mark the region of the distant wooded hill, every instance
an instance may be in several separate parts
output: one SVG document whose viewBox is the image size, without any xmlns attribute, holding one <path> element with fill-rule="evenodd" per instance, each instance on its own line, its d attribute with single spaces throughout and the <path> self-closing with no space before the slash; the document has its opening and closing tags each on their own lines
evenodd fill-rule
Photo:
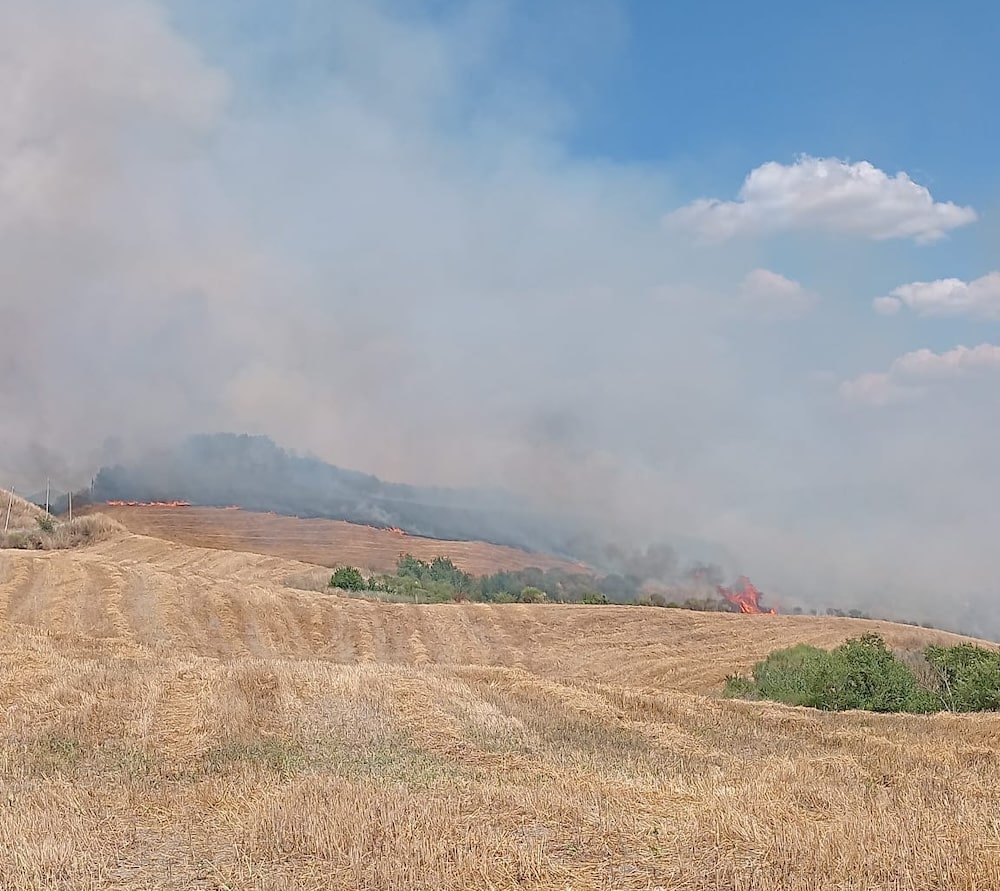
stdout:
<svg viewBox="0 0 1000 891">
<path fill-rule="evenodd" d="M 247 510 L 268 511 L 300 517 L 320 517 L 385 527 L 397 527 L 414 534 L 453 540 L 483 540 L 522 548 L 567 553 L 566 542 L 572 538 L 571 524 L 532 512 L 510 494 L 494 491 L 424 487 L 385 482 L 370 474 L 344 469 L 311 457 L 300 456 L 280 447 L 268 437 L 226 433 L 194 436 L 177 447 L 157 450 L 130 464 L 101 468 L 94 481 L 91 497 L 95 501 L 184 501 L 203 506 L 238 506 Z"/>
</svg>

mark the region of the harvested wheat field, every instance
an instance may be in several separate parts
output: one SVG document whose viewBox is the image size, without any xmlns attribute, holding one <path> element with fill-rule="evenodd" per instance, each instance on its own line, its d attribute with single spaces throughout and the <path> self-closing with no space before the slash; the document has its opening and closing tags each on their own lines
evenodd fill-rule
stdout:
<svg viewBox="0 0 1000 891">
<path fill-rule="evenodd" d="M 906 627 L 848 620 L 696 613 L 629 607 L 452 604 L 425 606 L 378 603 L 291 588 L 289 582 L 323 570 L 277 557 L 196 548 L 121 532 L 110 540 L 74 551 L 0 553 L 0 888 L 407 889 L 966 889 L 1000 888 L 1000 718 L 988 715 L 919 717 L 831 714 L 716 698 L 723 679 L 779 646 L 802 640 L 827 646 L 874 627 L 900 647 L 949 636 Z"/>
<path fill-rule="evenodd" d="M 475 575 L 485 575 L 501 570 L 518 570 L 530 567 L 576 571 L 587 570 L 582 564 L 565 561 L 552 556 L 478 541 L 444 541 L 340 521 L 321 519 L 306 519 L 240 510 L 183 506 L 102 504 L 89 506 L 86 511 L 97 511 L 115 518 L 133 532 L 195 546 L 266 554 L 328 566 L 351 565 L 375 572 L 392 572 L 400 555 L 406 553 L 427 561 L 439 556 L 449 557 L 464 570 Z"/>
</svg>

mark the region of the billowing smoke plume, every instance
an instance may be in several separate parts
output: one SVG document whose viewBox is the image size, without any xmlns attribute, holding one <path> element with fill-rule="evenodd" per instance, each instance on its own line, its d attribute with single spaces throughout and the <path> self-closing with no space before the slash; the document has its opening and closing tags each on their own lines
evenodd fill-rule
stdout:
<svg viewBox="0 0 1000 891">
<path fill-rule="evenodd" d="M 628 48 L 627 4 L 590 0 L 567 4 L 141 0 L 0 0 L 0 83 L 9 87 L 0 121 L 0 483 L 26 491 L 87 486 L 100 465 L 129 467 L 162 444 L 214 429 L 263 434 L 329 462 L 424 486 L 515 492 L 516 503 L 429 501 L 413 525 L 454 535 L 460 513 L 478 532 L 503 514 L 491 537 L 513 540 L 524 513 L 558 519 L 558 535 L 580 533 L 644 553 L 640 574 L 664 573 L 649 545 L 666 540 L 678 550 L 675 579 L 692 559 L 714 560 L 786 597 L 943 621 L 958 615 L 970 630 L 1000 634 L 1000 597 L 994 567 L 1000 407 L 989 379 L 976 391 L 963 374 L 917 401 L 863 412 L 846 409 L 836 383 L 889 365 L 888 345 L 872 334 L 866 295 L 916 277 L 905 253 L 887 254 L 885 244 L 809 233 L 697 245 L 663 219 L 700 196 L 691 182 L 735 194 L 747 170 L 704 168 L 666 156 L 634 163 L 599 140 L 604 119 L 587 115 Z M 397 490 L 377 486 L 363 506 L 372 521 L 414 508 Z M 761 313 L 745 282 L 764 303 L 798 298 L 796 313 Z M 534 542 L 550 543 L 548 519 L 530 530 Z M 705 117 L 670 123 L 681 134 Z"/>
</svg>

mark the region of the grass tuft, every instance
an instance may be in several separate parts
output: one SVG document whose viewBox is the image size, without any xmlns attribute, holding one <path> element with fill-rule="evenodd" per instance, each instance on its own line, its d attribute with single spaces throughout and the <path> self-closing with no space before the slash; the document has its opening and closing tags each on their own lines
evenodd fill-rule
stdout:
<svg viewBox="0 0 1000 891">
<path fill-rule="evenodd" d="M 20 529 L 11 529 L 5 534 L 0 531 L 0 549 L 39 550 L 62 550 L 75 548 L 107 540 L 125 532 L 124 527 L 113 519 L 102 514 L 90 514 L 60 523 L 48 515 L 34 517 L 34 528 Z"/>
</svg>

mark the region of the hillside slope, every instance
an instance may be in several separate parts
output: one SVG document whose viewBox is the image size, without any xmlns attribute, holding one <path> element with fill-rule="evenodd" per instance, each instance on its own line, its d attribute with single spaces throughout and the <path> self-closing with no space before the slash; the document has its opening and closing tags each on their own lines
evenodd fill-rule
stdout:
<svg viewBox="0 0 1000 891">
<path fill-rule="evenodd" d="M 585 571 L 587 567 L 548 555 L 479 541 L 449 541 L 402 534 L 379 528 L 326 519 L 306 519 L 234 509 L 125 505 L 90 505 L 86 511 L 99 511 L 115 518 L 134 532 L 194 546 L 260 553 L 329 566 L 352 565 L 378 572 L 394 571 L 399 555 L 405 552 L 426 560 L 446 555 L 463 569 L 476 575 L 534 567 L 545 569 L 559 568 L 570 572 Z"/>
<path fill-rule="evenodd" d="M 318 659 L 347 663 L 372 661 L 393 664 L 484 664 L 519 667 L 553 678 L 579 678 L 709 693 L 716 691 L 729 672 L 746 670 L 772 650 L 794 639 L 827 647 L 866 630 L 880 630 L 894 646 L 918 646 L 929 640 L 960 640 L 956 636 L 886 623 L 793 616 L 758 617 L 634 607 L 463 603 L 430 605 L 393 604 L 321 594 L 288 586 L 325 573 L 311 565 L 261 555 L 188 547 L 148 537 L 130 536 L 78 551 L 44 553 L 0 552 L 0 618 L 42 631 L 183 651 L 197 656 Z"/>
<path fill-rule="evenodd" d="M 27 528 L 37 528 L 36 519 L 46 516 L 45 511 L 33 504 L 7 490 L 0 489 L 0 533 L 6 526 L 11 530 Z"/>
<path fill-rule="evenodd" d="M 222 433 L 195 435 L 179 443 L 163 445 L 127 464 L 101 468 L 94 481 L 93 495 L 96 500 L 153 501 L 181 500 L 201 506 L 237 505 L 247 510 L 348 521 L 355 524 L 400 527 L 411 533 L 441 539 L 483 540 L 518 547 L 556 549 L 572 535 L 575 524 L 567 517 L 547 517 L 513 494 L 499 490 L 453 489 L 386 482 L 372 475 L 335 466 L 315 458 L 298 455 L 281 447 L 267 437 L 242 434 Z"/>
<path fill-rule="evenodd" d="M 950 637 L 917 629 L 848 620 L 696 613 L 628 607 L 451 604 L 436 606 L 384 604 L 286 588 L 285 583 L 317 567 L 268 556 L 192 548 L 140 536 L 127 536 L 82 550 L 50 553 L 0 552 L 0 844 L 0 888 L 114 888 L 613 889 L 983 889 L 1000 887 L 1000 832 L 993 792 L 1000 783 L 1000 720 L 995 716 L 886 717 L 821 713 L 714 698 L 722 679 L 779 646 L 801 640 L 827 645 L 874 627 L 902 647 Z"/>
</svg>

